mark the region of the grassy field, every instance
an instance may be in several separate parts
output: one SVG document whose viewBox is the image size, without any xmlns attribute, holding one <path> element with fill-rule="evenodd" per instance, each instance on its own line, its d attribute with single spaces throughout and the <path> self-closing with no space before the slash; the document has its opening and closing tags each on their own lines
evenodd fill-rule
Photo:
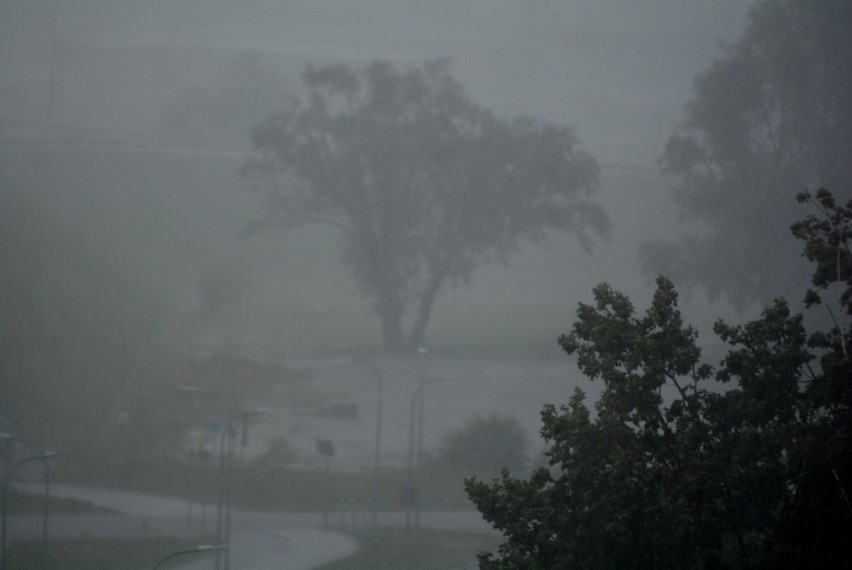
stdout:
<svg viewBox="0 0 852 570">
<path fill-rule="evenodd" d="M 51 539 L 46 553 L 40 540 L 15 541 L 8 545 L 6 567 L 27 569 L 50 568 L 61 568 L 65 570 L 114 570 L 119 567 L 123 570 L 149 569 L 162 558 L 176 551 L 193 548 L 200 544 L 210 544 L 215 542 L 215 536 L 192 538 L 171 538 Z M 42 496 L 17 492 L 10 488 L 7 509 L 9 515 L 41 514 L 44 504 Z M 49 503 L 50 512 L 69 514 L 108 513 L 113 511 L 90 503 L 69 499 L 51 497 Z M 174 564 L 167 562 L 160 568 L 170 568 L 194 559 L 212 556 L 212 553 L 197 553 L 176 558 Z"/>
<path fill-rule="evenodd" d="M 484 550 L 494 550 L 499 542 L 499 536 L 421 529 L 408 532 L 404 529 L 393 529 L 387 528 L 371 534 L 354 534 L 360 545 L 359 551 L 349 557 L 321 567 L 317 570 L 441 570 L 463 568 L 470 564 L 475 564 L 477 552 Z"/>
<path fill-rule="evenodd" d="M 15 542 L 9 546 L 6 561 L 7 568 L 17 568 L 36 569 L 46 567 L 74 570 L 150 570 L 158 561 L 172 553 L 193 548 L 199 544 L 212 543 L 216 540 L 210 537 L 184 539 L 168 538 L 149 538 L 129 540 L 124 538 L 104 539 L 95 539 L 51 540 L 47 554 L 48 564 L 44 565 L 44 553 L 41 540 Z M 161 568 L 172 568 L 200 558 L 213 556 L 213 552 L 205 552 L 176 557 L 171 561 L 165 563 Z"/>
<path fill-rule="evenodd" d="M 279 472 L 249 473 L 235 488 L 235 501 L 247 508 L 268 510 L 318 510 L 326 508 L 343 508 L 369 510 L 373 507 L 373 474 L 363 473 L 296 471 L 283 470 Z M 424 508 L 434 510 L 464 510 L 473 508 L 464 491 L 463 477 L 454 471 L 430 470 L 424 473 L 421 482 L 421 493 Z M 405 471 L 384 471 L 380 478 L 378 504 L 379 510 L 393 510 L 399 508 L 399 491 L 408 484 Z"/>
<path fill-rule="evenodd" d="M 317 511 L 328 508 L 342 508 L 369 511 L 373 506 L 374 479 L 372 473 L 281 469 L 248 469 L 233 474 L 232 497 L 235 508 L 280 511 Z M 217 493 L 217 472 L 214 466 L 201 470 L 174 460 L 134 466 L 133 477 L 122 481 L 80 477 L 68 477 L 65 482 L 119 489 L 191 499 L 195 501 L 214 501 Z M 424 470 L 420 481 L 423 507 L 428 510 L 468 510 L 473 508 L 464 490 L 464 475 L 456 471 L 436 468 Z M 401 488 L 408 485 L 408 474 L 402 470 L 386 470 L 381 473 L 379 481 L 378 508 L 382 510 L 393 510 L 399 508 L 399 493 Z M 40 497 L 34 495 L 27 500 L 29 512 L 39 512 L 42 504 Z M 61 507 L 63 501 L 51 498 L 51 512 Z"/>
<path fill-rule="evenodd" d="M 11 515 L 34 514 L 39 514 L 43 512 L 44 504 L 43 496 L 18 492 L 13 489 L 9 489 L 7 499 L 7 514 Z M 51 513 L 83 514 L 84 513 L 107 513 L 112 511 L 108 509 L 97 506 L 90 503 L 67 499 L 51 497 L 49 501 L 49 508 Z"/>
</svg>

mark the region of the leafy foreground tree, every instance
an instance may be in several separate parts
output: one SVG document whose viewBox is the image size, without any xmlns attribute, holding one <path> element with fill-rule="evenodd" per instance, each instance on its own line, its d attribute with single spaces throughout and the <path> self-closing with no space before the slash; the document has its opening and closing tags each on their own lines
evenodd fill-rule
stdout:
<svg viewBox="0 0 852 570">
<path fill-rule="evenodd" d="M 852 64 L 852 2 L 845 0 L 758 0 L 751 11 L 749 25 L 738 42 L 724 48 L 718 59 L 695 80 L 694 95 L 687 105 L 681 123 L 668 141 L 662 161 L 663 170 L 678 178 L 673 193 L 686 227 L 683 237 L 645 244 L 641 250 L 644 268 L 650 275 L 665 274 L 681 286 L 702 288 L 711 299 L 724 297 L 743 310 L 756 301 L 767 307 L 780 295 L 792 300 L 806 286 L 807 266 L 799 260 L 793 241 L 782 234 L 799 216 L 792 197 L 806 186 L 842 189 L 852 178 Z"/>
<path fill-rule="evenodd" d="M 343 256 L 362 294 L 371 301 L 379 319 L 385 348 L 392 351 L 420 347 L 440 288 L 466 282 L 477 265 L 506 260 L 523 238 L 543 242 L 550 228 L 574 234 L 586 248 L 591 244 L 589 231 L 605 237 L 610 225 L 600 206 L 591 199 L 597 185 L 598 165 L 590 155 L 580 149 L 570 128 L 544 125 L 528 117 L 505 121 L 472 101 L 449 71 L 447 62 L 433 62 L 399 71 L 386 62 L 376 62 L 356 70 L 342 65 L 316 69 L 308 66 L 303 78 L 308 103 L 296 102 L 252 131 L 255 154 L 243 170 L 266 196 L 265 214 L 249 231 L 270 227 L 288 228 L 307 223 L 327 223 L 339 229 L 343 237 Z M 404 331 L 407 319 L 411 321 L 407 340 Z"/>
<path fill-rule="evenodd" d="M 678 296 L 671 282 L 660 276 L 650 308 L 638 318 L 629 299 L 604 283 L 594 289 L 595 304 L 581 304 L 571 333 L 558 340 L 567 353 L 577 355 L 579 368 L 591 379 L 605 382 L 593 415 L 584 403 L 584 393 L 577 388 L 568 405 L 544 407 L 542 434 L 548 443 L 549 468 L 538 469 L 527 479 L 512 478 L 507 471 L 491 483 L 468 478 L 467 492 L 486 519 L 506 535 L 496 558 L 488 552 L 480 555 L 481 569 L 652 568 L 831 568 L 847 557 L 852 531 L 852 367 L 849 354 L 852 307 L 852 202 L 837 207 L 830 193 L 821 189 L 815 196 L 800 194 L 800 201 L 812 203 L 820 212 L 793 225 L 794 234 L 805 242 L 805 256 L 817 265 L 807 303 L 828 308 L 836 321 L 831 329 L 807 334 L 800 315 L 792 315 L 784 299 L 776 300 L 757 320 L 738 327 L 719 321 L 714 330 L 731 348 L 716 370 L 702 363 L 694 329 L 683 324 L 677 305 Z"/>
</svg>

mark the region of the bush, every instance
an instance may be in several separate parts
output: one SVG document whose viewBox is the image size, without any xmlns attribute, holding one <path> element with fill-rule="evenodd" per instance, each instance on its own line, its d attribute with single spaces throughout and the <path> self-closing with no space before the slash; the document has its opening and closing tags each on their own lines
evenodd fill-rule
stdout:
<svg viewBox="0 0 852 570">
<path fill-rule="evenodd" d="M 276 437 L 270 444 L 266 452 L 252 462 L 250 468 L 256 471 L 263 471 L 276 472 L 282 470 L 294 462 L 295 457 L 287 439 L 283 437 Z"/>
<path fill-rule="evenodd" d="M 472 475 L 488 477 L 498 476 L 503 468 L 517 474 L 526 470 L 528 463 L 527 445 L 528 441 L 527 434 L 516 417 L 491 413 L 485 417 L 478 415 L 466 421 L 463 427 L 444 436 L 439 453 L 439 459 L 446 464 L 459 468 Z"/>
</svg>

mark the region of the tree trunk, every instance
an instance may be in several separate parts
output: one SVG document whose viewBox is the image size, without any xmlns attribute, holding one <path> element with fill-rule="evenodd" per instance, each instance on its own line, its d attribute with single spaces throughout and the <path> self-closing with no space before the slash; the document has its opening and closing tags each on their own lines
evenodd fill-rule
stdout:
<svg viewBox="0 0 852 570">
<path fill-rule="evenodd" d="M 381 321 L 381 327 L 383 347 L 386 352 L 393 354 L 402 352 L 403 348 L 403 337 L 401 319 L 401 315 L 397 317 L 382 316 Z"/>
<path fill-rule="evenodd" d="M 421 296 L 418 308 L 417 318 L 410 332 L 408 346 L 409 350 L 415 350 L 423 345 L 425 332 L 431 316 L 431 312 L 438 292 L 443 281 L 443 274 L 433 277 L 427 288 Z"/>
<path fill-rule="evenodd" d="M 404 351 L 404 339 L 402 323 L 403 313 L 403 307 L 394 294 L 385 294 L 379 297 L 377 305 L 377 310 L 380 320 L 383 348 L 387 352 L 392 354 Z"/>
</svg>

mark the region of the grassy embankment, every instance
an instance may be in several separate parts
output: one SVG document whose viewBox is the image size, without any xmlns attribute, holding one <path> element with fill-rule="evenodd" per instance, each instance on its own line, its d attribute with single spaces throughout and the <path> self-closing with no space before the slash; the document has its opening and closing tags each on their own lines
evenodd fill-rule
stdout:
<svg viewBox="0 0 852 570">
<path fill-rule="evenodd" d="M 461 568 L 475 564 L 476 554 L 481 550 L 495 550 L 499 541 L 499 536 L 424 529 L 408 532 L 404 529 L 395 529 L 387 528 L 375 533 L 354 535 L 361 548 L 350 557 L 322 566 L 319 570 L 398 570 L 402 568 L 409 570 L 444 570 L 448 568 Z"/>
<path fill-rule="evenodd" d="M 96 539 L 92 538 L 51 540 L 48 549 L 48 567 L 61 568 L 65 570 L 114 570 L 118 568 L 125 570 L 148 570 L 161 559 L 172 553 L 193 548 L 200 544 L 215 542 L 209 537 L 199 538 L 137 538 L 133 539 L 119 538 Z M 44 561 L 41 540 L 31 540 L 12 543 L 9 547 L 6 562 L 9 568 L 42 568 Z M 167 562 L 160 568 L 174 567 L 190 561 L 213 556 L 213 552 L 203 552 L 190 554 L 174 558 L 174 564 Z"/>
<path fill-rule="evenodd" d="M 170 538 L 162 537 L 140 538 L 99 538 L 51 539 L 47 550 L 48 562 L 46 567 L 93 570 L 112 570 L 119 567 L 125 570 L 149 569 L 159 560 L 173 552 L 193 548 L 200 544 L 215 542 L 215 538 L 210 536 L 191 538 Z M 6 563 L 9 568 L 45 568 L 43 543 L 40 539 L 11 542 L 8 546 Z M 40 514 L 44 506 L 43 497 L 9 490 L 7 509 L 9 515 Z M 113 512 L 108 509 L 86 502 L 60 498 L 50 498 L 49 505 L 51 514 L 92 514 Z M 213 556 L 211 552 L 188 555 L 196 558 Z M 186 562 L 188 558 L 181 558 L 179 562 Z M 162 568 L 168 568 L 168 563 Z"/>
</svg>

